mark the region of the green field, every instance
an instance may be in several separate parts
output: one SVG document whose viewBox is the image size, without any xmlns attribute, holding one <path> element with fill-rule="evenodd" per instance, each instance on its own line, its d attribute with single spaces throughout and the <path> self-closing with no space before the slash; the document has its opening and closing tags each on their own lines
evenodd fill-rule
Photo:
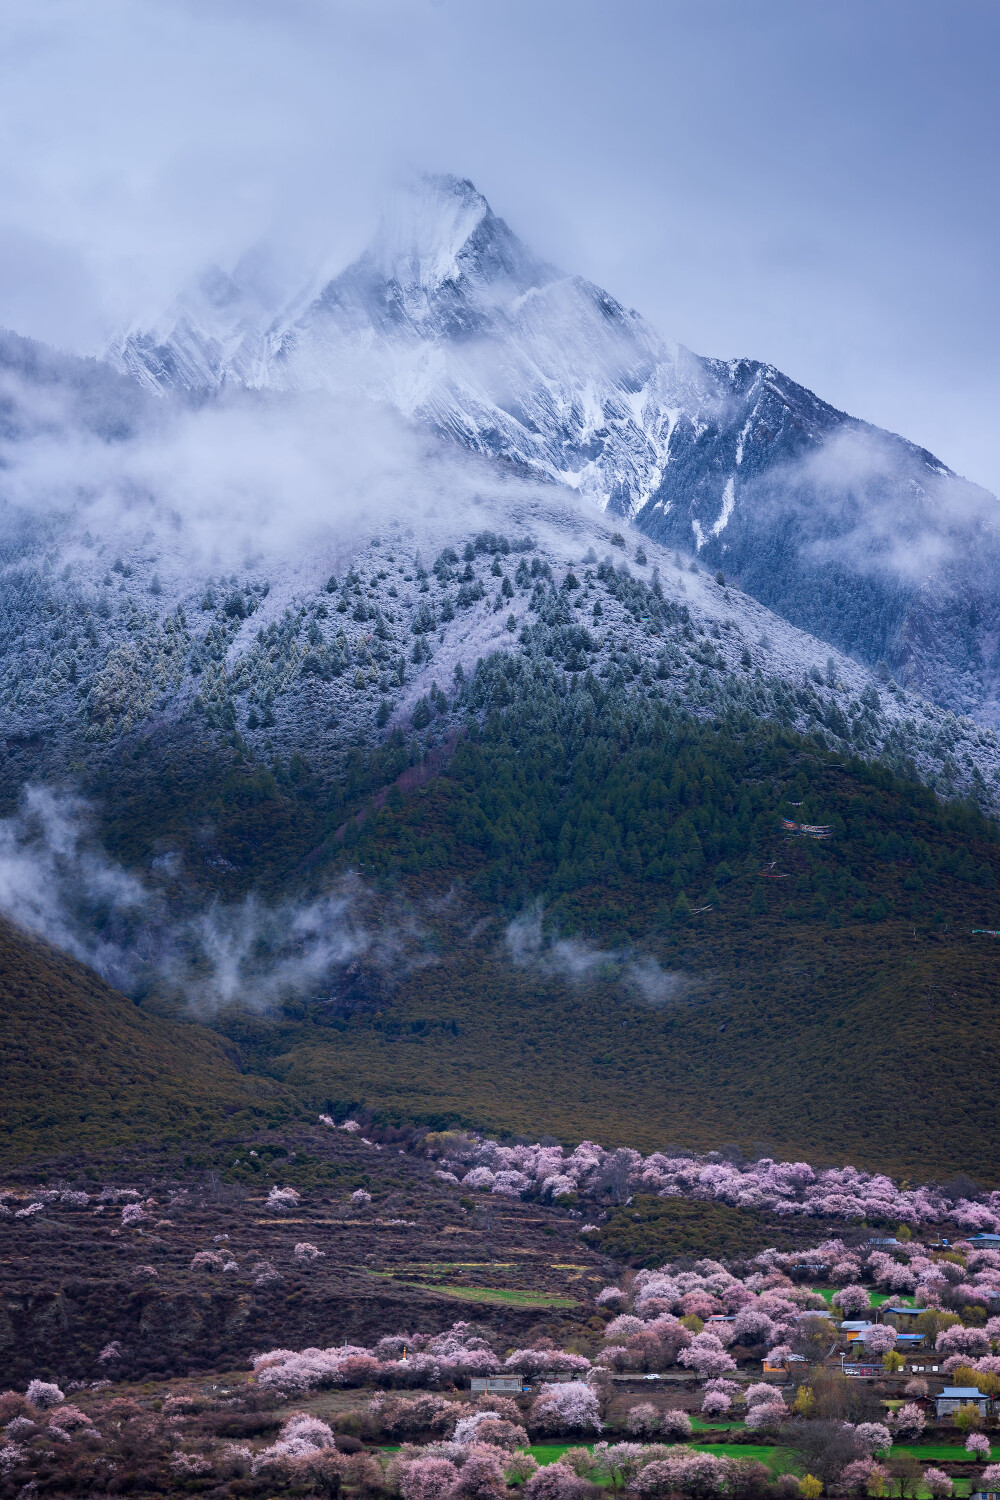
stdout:
<svg viewBox="0 0 1000 1500">
<path fill-rule="evenodd" d="M 594 1444 L 546 1444 L 530 1445 L 526 1451 L 541 1465 L 557 1462 L 569 1448 L 576 1446 L 586 1446 L 592 1449 Z"/>
<path fill-rule="evenodd" d="M 575 1299 L 550 1294 L 513 1289 L 481 1288 L 456 1285 L 441 1286 L 430 1283 L 400 1281 L 401 1285 L 418 1286 L 425 1290 L 462 1300 L 518 1306 L 568 1308 L 577 1306 Z"/>
<path fill-rule="evenodd" d="M 744 1444 L 740 1443 L 707 1445 L 694 1443 L 689 1445 L 698 1451 L 735 1458 L 744 1458 L 758 1460 L 773 1469 L 782 1467 L 781 1461 L 785 1454 L 785 1450 L 778 1446 Z"/>
<path fill-rule="evenodd" d="M 735 1457 L 751 1458 L 766 1463 L 770 1467 L 776 1466 L 785 1450 L 779 1447 L 762 1445 L 734 1444 L 716 1444 L 708 1445 L 690 1444 L 698 1451 Z M 593 1444 L 563 1444 L 530 1445 L 527 1451 L 541 1464 L 555 1463 L 572 1446 L 585 1446 L 592 1448 Z"/>
<path fill-rule="evenodd" d="M 890 1301 L 895 1306 L 915 1306 L 914 1298 L 910 1295 L 900 1294 L 887 1294 L 873 1291 L 869 1293 L 872 1307 L 879 1307 Z M 811 1290 L 820 1295 L 831 1305 L 833 1295 L 840 1288 L 832 1287 L 812 1287 Z"/>
<path fill-rule="evenodd" d="M 949 1462 L 974 1462 L 961 1444 L 945 1445 L 924 1445 L 894 1444 L 893 1452 L 910 1454 L 922 1462 L 928 1463 Z"/>
</svg>

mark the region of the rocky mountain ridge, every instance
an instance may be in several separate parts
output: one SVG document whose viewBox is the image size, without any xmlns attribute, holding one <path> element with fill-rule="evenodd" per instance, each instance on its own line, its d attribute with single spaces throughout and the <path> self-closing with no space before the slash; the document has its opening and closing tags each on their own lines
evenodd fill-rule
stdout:
<svg viewBox="0 0 1000 1500">
<path fill-rule="evenodd" d="M 1000 574 L 996 500 L 916 445 L 844 414 L 768 365 L 750 359 L 705 359 L 663 339 L 642 316 L 581 277 L 566 276 L 531 254 L 470 182 L 442 176 L 423 180 L 400 198 L 363 256 L 324 284 L 264 293 L 258 264 L 250 257 L 231 273 L 213 272 L 150 329 L 131 330 L 107 351 L 111 363 L 151 391 L 232 389 L 363 393 L 481 455 L 575 490 L 598 507 L 633 520 L 642 531 L 730 573 L 772 610 L 872 666 L 883 660 L 896 676 L 946 706 L 997 723 Z"/>
</svg>

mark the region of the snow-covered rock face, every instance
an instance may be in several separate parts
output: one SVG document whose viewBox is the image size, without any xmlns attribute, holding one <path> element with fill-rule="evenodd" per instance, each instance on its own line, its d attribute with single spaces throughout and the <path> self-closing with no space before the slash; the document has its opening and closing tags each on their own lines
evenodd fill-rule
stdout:
<svg viewBox="0 0 1000 1500">
<path fill-rule="evenodd" d="M 716 411 L 728 395 L 704 362 L 665 344 L 643 319 L 582 278 L 565 276 L 530 253 L 469 182 L 447 177 L 424 180 L 392 206 L 368 251 L 314 295 L 265 308 L 254 267 L 241 266 L 232 277 L 215 271 L 193 295 L 185 296 L 161 329 L 131 332 L 108 352 L 112 362 L 150 388 L 210 388 L 229 383 L 269 388 L 350 390 L 389 401 L 408 416 L 475 449 L 583 491 L 599 504 L 631 515 L 654 493 L 667 461 L 671 434 L 681 413 Z"/>
<path fill-rule="evenodd" d="M 231 275 L 215 270 L 154 329 L 131 331 L 108 352 L 112 363 L 150 390 L 238 387 L 361 394 L 395 406 L 405 417 L 490 458 L 574 489 L 596 504 L 631 519 L 652 538 L 696 552 L 706 565 L 737 576 L 746 590 L 801 627 L 872 665 L 883 659 L 901 680 L 954 709 L 1000 724 L 1000 552 L 995 498 L 961 480 L 924 450 L 839 412 L 767 364 L 704 359 L 665 341 L 641 316 L 580 277 L 566 276 L 531 255 L 470 182 L 441 176 L 422 180 L 394 204 L 366 253 L 324 286 L 277 276 L 262 256 L 248 256 Z"/>
</svg>

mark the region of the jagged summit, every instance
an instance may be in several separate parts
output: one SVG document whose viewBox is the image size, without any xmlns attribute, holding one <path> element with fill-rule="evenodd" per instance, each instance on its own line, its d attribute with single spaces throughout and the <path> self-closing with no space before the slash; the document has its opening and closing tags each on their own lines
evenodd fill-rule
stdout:
<svg viewBox="0 0 1000 1500">
<path fill-rule="evenodd" d="M 422 176 L 412 180 L 386 205 L 376 234 L 363 259 L 373 273 L 406 288 L 421 288 L 431 295 L 445 283 L 473 279 L 493 285 L 506 285 L 518 294 L 559 274 L 533 257 L 469 180 L 447 174 Z"/>
</svg>

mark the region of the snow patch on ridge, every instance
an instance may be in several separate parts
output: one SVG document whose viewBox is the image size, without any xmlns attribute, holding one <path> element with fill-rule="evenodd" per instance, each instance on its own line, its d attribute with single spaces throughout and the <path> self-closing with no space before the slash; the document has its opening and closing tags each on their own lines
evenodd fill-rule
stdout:
<svg viewBox="0 0 1000 1500">
<path fill-rule="evenodd" d="M 732 514 L 735 504 L 734 479 L 731 475 L 727 480 L 724 488 L 722 509 L 719 516 L 711 528 L 711 534 L 717 538 L 725 528 Z"/>
</svg>

